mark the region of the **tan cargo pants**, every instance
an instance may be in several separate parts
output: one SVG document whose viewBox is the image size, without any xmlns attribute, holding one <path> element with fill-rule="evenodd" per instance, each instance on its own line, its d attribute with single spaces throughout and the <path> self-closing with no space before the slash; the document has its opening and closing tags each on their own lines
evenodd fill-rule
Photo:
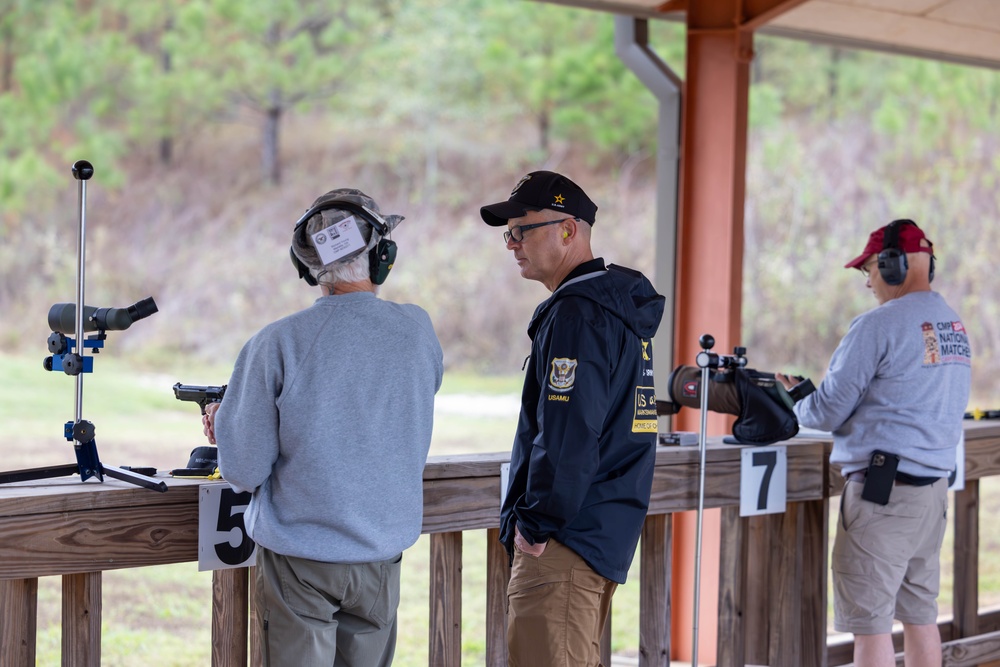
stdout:
<svg viewBox="0 0 1000 667">
<path fill-rule="evenodd" d="M 600 667 L 600 639 L 609 614 L 611 600 L 617 584 L 595 573 L 573 550 L 550 538 L 544 552 L 538 557 L 525 554 L 516 549 L 508 589 L 508 626 L 507 635 L 509 667 Z"/>
</svg>

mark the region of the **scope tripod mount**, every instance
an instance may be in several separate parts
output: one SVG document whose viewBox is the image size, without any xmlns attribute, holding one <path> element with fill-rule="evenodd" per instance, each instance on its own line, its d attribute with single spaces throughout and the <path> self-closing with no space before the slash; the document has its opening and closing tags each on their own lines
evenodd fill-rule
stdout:
<svg viewBox="0 0 1000 667">
<path fill-rule="evenodd" d="M 48 371 L 61 371 L 76 378 L 75 407 L 75 420 L 66 422 L 63 434 L 66 440 L 74 442 L 77 464 L 43 467 L 0 473 L 0 484 L 45 479 L 79 474 L 82 482 L 94 476 L 103 483 L 104 475 L 159 492 L 167 492 L 165 482 L 118 467 L 104 465 L 99 459 L 95 437 L 96 429 L 93 423 L 82 418 L 83 375 L 93 371 L 93 357 L 84 355 L 88 347 L 96 354 L 103 348 L 107 330 L 125 330 L 135 321 L 152 315 L 158 310 L 151 296 L 125 308 L 95 308 L 84 305 L 85 277 L 86 183 L 94 174 L 94 167 L 87 160 L 78 160 L 72 167 L 72 174 L 79 183 L 78 277 L 76 303 L 55 304 L 50 309 L 48 319 L 52 332 L 47 341 L 52 356 L 44 358 L 43 367 Z M 84 334 L 89 331 L 98 332 L 84 340 Z M 74 334 L 72 339 L 64 334 Z"/>
<path fill-rule="evenodd" d="M 699 452 L 699 485 L 696 530 L 696 546 L 693 600 L 693 624 L 692 665 L 698 665 L 698 646 L 702 540 L 705 489 L 706 443 L 709 385 L 710 372 L 723 372 L 733 369 L 747 367 L 746 347 L 735 346 L 732 355 L 721 355 L 711 351 L 715 344 L 714 336 L 704 333 L 699 339 L 699 344 L 703 350 L 696 355 L 696 364 L 701 370 L 701 382 L 699 387 L 700 407 Z"/>
</svg>

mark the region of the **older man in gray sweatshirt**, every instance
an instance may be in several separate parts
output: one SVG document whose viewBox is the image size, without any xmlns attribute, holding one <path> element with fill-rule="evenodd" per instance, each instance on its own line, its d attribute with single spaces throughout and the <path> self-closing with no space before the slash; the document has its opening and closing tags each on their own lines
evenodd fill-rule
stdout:
<svg viewBox="0 0 1000 667">
<path fill-rule="evenodd" d="M 257 608 L 265 665 L 380 667 L 391 665 L 395 645 L 401 552 L 418 540 L 422 522 L 422 474 L 431 439 L 434 399 L 443 375 L 442 350 L 427 313 L 417 305 L 392 303 L 375 296 L 395 258 L 395 244 L 386 237 L 402 216 L 382 216 L 374 201 L 356 189 L 338 189 L 321 196 L 295 225 L 291 250 L 293 263 L 308 284 L 320 286 L 324 294 L 306 309 L 267 325 L 247 342 L 238 357 L 224 400 L 207 410 L 205 429 L 211 441 L 218 440 L 220 472 L 235 489 L 253 492 L 245 518 L 247 531 L 257 544 Z"/>
<path fill-rule="evenodd" d="M 969 399 L 971 354 L 968 337 L 960 317 L 930 285 L 934 275 L 933 246 L 913 220 L 897 220 L 871 233 L 864 251 L 845 266 L 860 269 L 880 305 L 854 319 L 830 361 L 829 369 L 817 391 L 794 406 L 801 425 L 833 432 L 834 443 L 830 462 L 840 466 L 846 480 L 832 559 L 836 630 L 855 634 L 854 664 L 860 667 L 895 666 L 891 629 L 894 617 L 903 623 L 906 667 L 940 666 L 942 658 L 936 603 L 939 590 L 939 556 L 946 523 L 948 477 L 956 464 L 956 448 L 962 436 L 962 418 Z M 778 375 L 788 389 L 793 383 L 787 376 Z"/>
</svg>

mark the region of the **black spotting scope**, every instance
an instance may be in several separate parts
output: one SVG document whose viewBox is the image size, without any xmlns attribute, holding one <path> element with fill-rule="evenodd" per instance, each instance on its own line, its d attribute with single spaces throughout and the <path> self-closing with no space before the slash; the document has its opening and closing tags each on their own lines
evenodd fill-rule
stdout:
<svg viewBox="0 0 1000 667">
<path fill-rule="evenodd" d="M 101 331 L 116 331 L 128 329 L 132 323 L 156 313 L 158 309 L 152 297 L 148 297 L 124 308 L 84 306 L 84 315 L 83 324 L 84 332 Z M 76 324 L 76 303 L 58 303 L 51 307 L 48 316 L 48 323 L 52 331 L 65 334 L 75 334 Z"/>
</svg>

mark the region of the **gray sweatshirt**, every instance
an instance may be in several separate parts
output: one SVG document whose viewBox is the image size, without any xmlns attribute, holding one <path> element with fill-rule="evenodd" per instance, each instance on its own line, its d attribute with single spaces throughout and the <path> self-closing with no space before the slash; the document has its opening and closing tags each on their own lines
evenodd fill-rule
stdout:
<svg viewBox="0 0 1000 667">
<path fill-rule="evenodd" d="M 939 293 L 924 290 L 893 299 L 855 318 L 831 359 L 829 368 L 817 391 L 794 406 L 801 425 L 831 432 L 835 439 L 830 461 L 841 466 L 844 474 L 867 468 L 872 450 L 878 449 L 900 455 L 899 471 L 918 476 L 944 477 L 955 467 L 956 448 L 961 437 L 963 416 L 969 397 L 971 374 L 971 353 L 968 336 L 959 317 Z"/>
<path fill-rule="evenodd" d="M 280 554 L 328 562 L 371 562 L 391 558 L 413 544 L 420 535 L 422 520 L 422 473 L 431 440 L 434 398 L 443 376 L 443 354 L 428 314 L 418 306 L 384 301 L 369 292 L 320 297 L 311 307 L 268 325 L 249 340 L 240 353 L 215 421 L 221 474 L 235 489 L 254 492 L 244 519 L 249 535 L 259 544 Z"/>
</svg>

